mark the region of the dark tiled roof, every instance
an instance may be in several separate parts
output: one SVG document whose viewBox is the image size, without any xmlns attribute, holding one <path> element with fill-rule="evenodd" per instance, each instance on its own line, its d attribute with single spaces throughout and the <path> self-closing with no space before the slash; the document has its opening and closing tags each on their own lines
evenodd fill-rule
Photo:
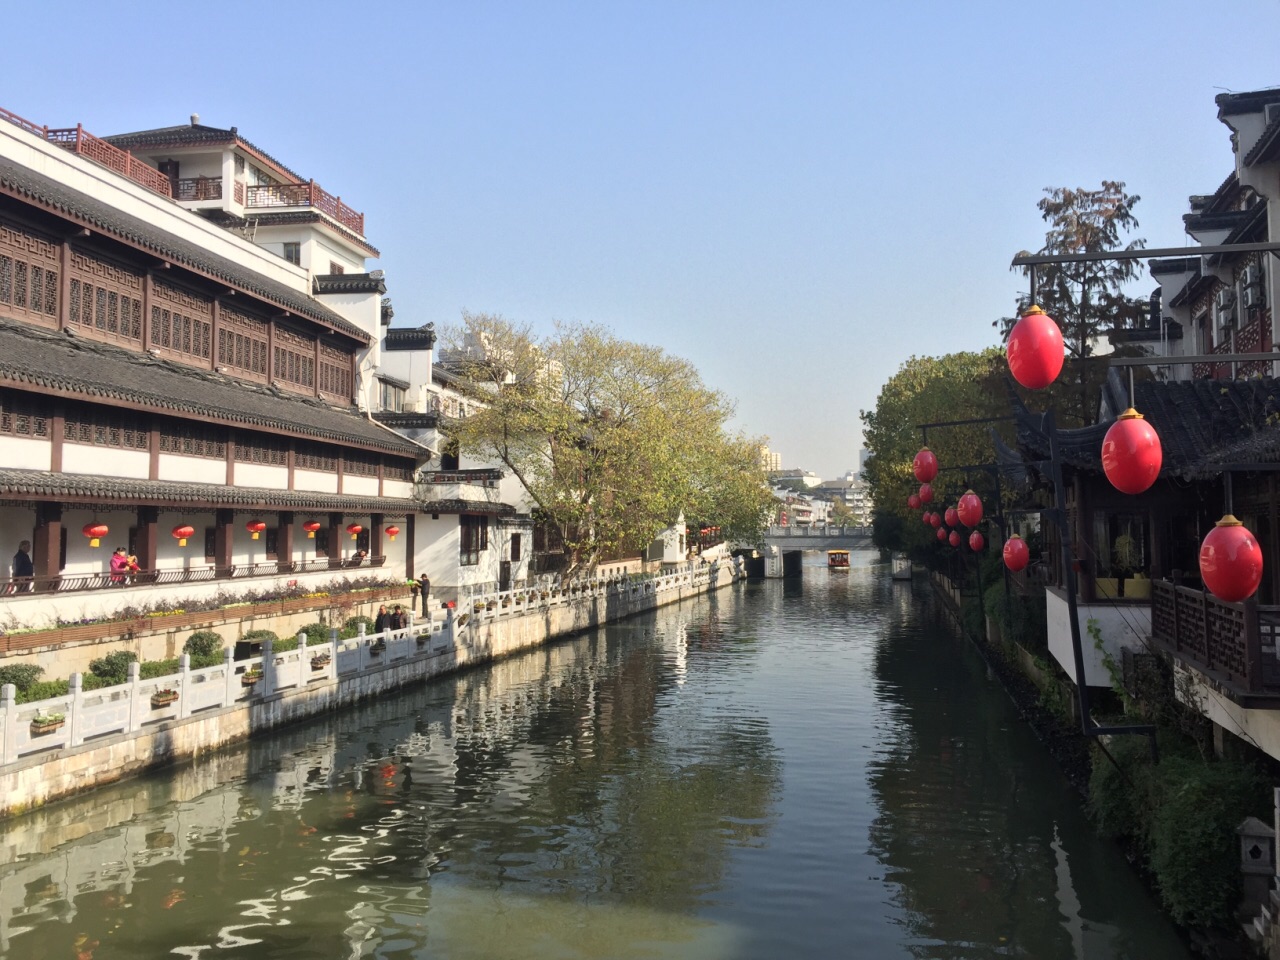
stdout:
<svg viewBox="0 0 1280 960">
<path fill-rule="evenodd" d="M 1215 103 L 1219 109 L 1219 118 L 1226 116 L 1262 112 L 1268 104 L 1280 102 L 1280 88 L 1271 88 L 1257 91 L 1219 94 L 1215 97 Z"/>
<path fill-rule="evenodd" d="M 1208 213 L 1194 213 L 1184 215 L 1183 219 L 1188 232 L 1199 230 L 1219 230 L 1224 229 L 1233 231 L 1252 218 L 1253 211 L 1232 211 Z"/>
<path fill-rule="evenodd" d="M 438 412 L 400 412 L 382 411 L 372 414 L 377 421 L 395 429 L 426 429 L 438 427 L 439 417 Z"/>
<path fill-rule="evenodd" d="M 223 507 L 272 508 L 325 511 L 399 513 L 418 510 L 417 502 L 411 499 L 332 494 L 185 482 L 142 480 L 103 476 L 9 469 L 0 469 L 0 497 L 41 499 L 56 498 L 106 502 L 121 501 L 149 505 L 210 505 Z"/>
<path fill-rule="evenodd" d="M 262 276 L 225 258 L 213 254 L 196 244 L 160 229 L 81 192 L 67 187 L 6 159 L 0 158 L 0 186 L 65 214 L 78 218 L 102 231 L 148 249 L 164 259 L 186 266 L 259 296 L 283 308 L 332 328 L 363 343 L 371 339 L 364 331 L 318 301 L 277 281 Z"/>
<path fill-rule="evenodd" d="M 1201 260 L 1197 255 L 1177 258 L 1155 259 L 1148 261 L 1148 269 L 1153 276 L 1172 273 L 1199 273 L 1201 266 Z"/>
<path fill-rule="evenodd" d="M 355 412 L 344 412 L 321 402 L 247 382 L 80 337 L 72 337 L 0 318 L 0 381 L 37 391 L 50 390 L 90 398 L 104 398 L 153 410 L 197 416 L 231 424 L 243 424 L 285 433 L 368 447 L 403 455 L 420 456 L 422 448 L 383 429 Z"/>
<path fill-rule="evenodd" d="M 1244 165 L 1249 166 L 1255 163 L 1274 160 L 1280 157 L 1280 113 L 1267 126 L 1257 141 L 1244 157 Z"/>
<path fill-rule="evenodd" d="M 121 149 L 137 152 L 139 148 L 160 147 L 180 147 L 239 143 L 293 177 L 298 182 L 306 182 L 306 179 L 252 143 L 240 137 L 237 128 L 223 129 L 197 124 L 186 124 L 174 126 L 114 135 L 101 138 Z"/>
<path fill-rule="evenodd" d="M 411 387 L 409 382 L 385 373 L 374 374 L 378 380 L 396 387 L 407 390 Z"/>
<path fill-rule="evenodd" d="M 386 286 L 382 277 L 374 277 L 368 273 L 342 274 L 316 275 L 313 279 L 313 293 L 317 295 L 340 293 L 376 293 L 381 295 L 386 293 Z"/>
<path fill-rule="evenodd" d="M 386 330 L 383 345 L 385 349 L 394 351 L 423 350 L 432 349 L 437 339 L 433 324 L 429 323 L 422 327 L 414 329 L 393 327 Z"/>
<path fill-rule="evenodd" d="M 381 256 L 380 251 L 374 247 L 363 237 L 332 219 L 313 211 L 293 211 L 273 213 L 255 213 L 250 217 L 259 227 L 315 223 L 321 223 L 364 249 L 376 258 Z"/>
</svg>

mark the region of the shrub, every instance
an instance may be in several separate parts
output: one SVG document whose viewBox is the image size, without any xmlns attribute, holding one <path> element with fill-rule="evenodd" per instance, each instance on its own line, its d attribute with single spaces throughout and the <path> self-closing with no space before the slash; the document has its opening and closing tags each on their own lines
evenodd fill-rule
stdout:
<svg viewBox="0 0 1280 960">
<path fill-rule="evenodd" d="M 329 626 L 321 622 L 316 622 L 306 625 L 299 630 L 299 633 L 304 633 L 307 637 L 307 646 L 313 646 L 328 642 L 330 637 L 330 630 Z"/>
<path fill-rule="evenodd" d="M 224 647 L 223 637 L 219 633 L 209 630 L 201 630 L 193 633 L 184 644 L 183 652 L 192 656 L 193 660 L 197 657 L 207 657 L 211 655 L 220 655 Z"/>
<path fill-rule="evenodd" d="M 220 665 L 223 663 L 224 657 L 221 651 L 208 655 L 191 655 L 190 664 L 191 668 L 196 669 Z"/>
<path fill-rule="evenodd" d="M 340 638 L 345 639 L 353 638 L 359 634 L 359 628 L 360 624 L 364 624 L 366 633 L 371 635 L 374 631 L 374 620 L 366 616 L 354 616 L 346 620 L 340 633 Z"/>
<path fill-rule="evenodd" d="M 57 680 L 34 682 L 25 689 L 18 691 L 16 702 L 21 703 L 33 702 L 65 695 L 69 692 L 69 682 L 65 679 Z"/>
<path fill-rule="evenodd" d="M 284 652 L 296 650 L 298 646 L 298 641 L 296 636 L 290 636 L 273 642 L 273 652 Z"/>
<path fill-rule="evenodd" d="M 274 649 L 279 644 L 279 638 L 275 632 L 267 629 L 256 629 L 245 632 L 242 636 L 242 641 L 253 643 L 264 643 L 268 640 L 272 642 Z"/>
<path fill-rule="evenodd" d="M 153 679 L 178 673 L 180 668 L 180 662 L 178 658 L 172 658 L 163 660 L 149 661 L 143 661 L 140 665 L 140 679 Z"/>
<path fill-rule="evenodd" d="M 92 674 L 112 685 L 122 684 L 127 681 L 128 665 L 137 661 L 137 655 L 129 651 L 116 651 L 90 662 L 89 669 Z"/>
<path fill-rule="evenodd" d="M 1000 628 L 1002 638 L 1007 642 L 1015 642 L 1033 652 L 1047 650 L 1047 634 L 1046 603 L 1044 591 L 1032 596 L 1024 596 L 1011 590 L 1006 604 L 1004 583 L 997 582 L 987 587 L 984 596 L 984 606 L 988 618 Z"/>
<path fill-rule="evenodd" d="M 8 666 L 0 666 L 0 685 L 7 684 L 13 684 L 20 693 L 36 683 L 44 669 L 34 664 L 15 664 Z"/>
</svg>

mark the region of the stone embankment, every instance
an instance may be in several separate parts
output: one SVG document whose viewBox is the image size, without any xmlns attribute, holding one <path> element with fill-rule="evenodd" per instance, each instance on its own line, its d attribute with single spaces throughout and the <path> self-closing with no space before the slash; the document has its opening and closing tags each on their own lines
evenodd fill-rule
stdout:
<svg viewBox="0 0 1280 960">
<path fill-rule="evenodd" d="M 468 609 L 448 611 L 445 619 L 402 630 L 309 646 L 302 640 L 296 649 L 276 654 L 268 644 L 260 656 L 233 661 L 229 649 L 222 665 L 192 670 L 186 663 L 177 675 L 142 679 L 134 663 L 128 683 L 84 692 L 75 674 L 67 696 L 17 705 L 12 684 L 0 688 L 0 817 L 8 816 L 151 769 L 195 757 L 210 750 L 456 670 L 501 658 L 617 620 L 727 586 L 741 575 L 738 564 L 726 562 L 684 565 L 663 575 L 590 581 L 556 591 L 531 589 L 471 599 Z"/>
</svg>

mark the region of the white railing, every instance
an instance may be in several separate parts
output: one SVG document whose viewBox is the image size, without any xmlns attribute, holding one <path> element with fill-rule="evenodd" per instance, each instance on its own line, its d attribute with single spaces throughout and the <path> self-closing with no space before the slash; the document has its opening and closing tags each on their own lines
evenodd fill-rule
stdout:
<svg viewBox="0 0 1280 960">
<path fill-rule="evenodd" d="M 849 537 L 871 539 L 872 527 L 844 526 L 817 524 L 798 526 L 770 526 L 765 533 L 765 538 L 783 538 L 796 539 L 807 538 L 824 539 Z"/>
</svg>

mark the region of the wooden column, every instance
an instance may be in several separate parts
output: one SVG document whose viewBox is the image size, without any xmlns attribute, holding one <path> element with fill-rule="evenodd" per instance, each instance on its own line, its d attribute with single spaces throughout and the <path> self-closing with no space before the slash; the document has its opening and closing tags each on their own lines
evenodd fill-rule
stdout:
<svg viewBox="0 0 1280 960">
<path fill-rule="evenodd" d="M 153 425 L 149 431 L 149 478 L 152 480 L 159 480 L 160 452 L 160 431 L 158 426 Z"/>
<path fill-rule="evenodd" d="M 328 551 L 329 567 L 333 569 L 341 566 L 342 558 L 343 513 L 329 513 L 328 518 Z"/>
<path fill-rule="evenodd" d="M 293 491 L 295 487 L 296 453 L 297 441 L 293 439 L 288 440 L 287 461 L 287 489 Z"/>
<path fill-rule="evenodd" d="M 384 515 L 380 513 L 373 513 L 370 518 L 370 547 L 369 552 L 371 558 L 384 556 L 383 543 L 383 529 Z"/>
<path fill-rule="evenodd" d="M 225 484 L 232 487 L 234 483 L 236 453 L 236 435 L 234 431 L 228 430 L 226 445 L 226 463 Z"/>
<path fill-rule="evenodd" d="M 406 515 L 405 532 L 405 570 L 407 579 L 416 579 L 414 563 L 415 559 L 415 536 L 416 514 L 410 513 Z"/>
<path fill-rule="evenodd" d="M 145 351 L 151 347 L 151 308 L 154 298 L 154 278 L 152 270 L 147 270 L 143 280 L 141 330 L 141 347 Z"/>
<path fill-rule="evenodd" d="M 65 405 L 60 401 L 55 401 L 53 405 L 53 412 L 48 421 L 50 446 L 50 470 L 55 473 L 61 473 L 63 468 L 63 451 L 65 439 Z"/>
<path fill-rule="evenodd" d="M 313 370 L 314 374 L 313 381 L 313 395 L 318 398 L 321 396 L 320 385 L 321 380 L 320 369 L 321 358 L 320 345 L 320 338 L 317 336 L 314 341 L 313 354 Z"/>
<path fill-rule="evenodd" d="M 215 516 L 215 551 L 214 564 L 217 577 L 231 577 L 233 539 L 234 533 L 234 511 L 227 509 L 217 509 Z"/>
<path fill-rule="evenodd" d="M 211 332 L 210 357 L 210 369 L 216 371 L 219 365 L 219 339 L 221 328 L 221 319 L 220 300 L 215 295 L 212 299 L 211 308 L 211 319 L 210 328 Z"/>
<path fill-rule="evenodd" d="M 57 312 L 57 323 L 59 331 L 65 329 L 68 325 L 70 310 L 70 288 L 72 261 L 72 249 L 70 241 L 66 239 L 60 246 L 60 268 L 62 272 L 59 281 L 59 302 Z"/>
<path fill-rule="evenodd" d="M 62 521 L 62 504 L 49 502 L 36 504 L 36 524 L 33 537 L 32 554 L 35 578 L 41 589 L 53 589 L 60 574 L 60 564 Z"/>
<path fill-rule="evenodd" d="M 294 546 L 295 516 L 293 512 L 287 511 L 279 513 L 278 517 L 277 540 L 277 559 L 279 572 L 291 572 L 294 568 Z"/>
<path fill-rule="evenodd" d="M 158 526 L 159 508 L 154 506 L 139 506 L 137 516 L 138 530 L 136 544 L 138 563 L 139 567 L 144 570 L 156 570 L 158 551 Z"/>
</svg>

